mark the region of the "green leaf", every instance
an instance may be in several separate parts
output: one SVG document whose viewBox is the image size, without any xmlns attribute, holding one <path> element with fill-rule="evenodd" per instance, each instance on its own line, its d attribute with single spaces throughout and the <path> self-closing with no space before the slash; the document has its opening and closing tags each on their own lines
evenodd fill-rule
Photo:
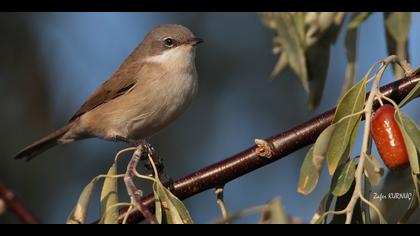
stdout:
<svg viewBox="0 0 420 236">
<path fill-rule="evenodd" d="M 365 164 L 365 174 L 369 181 L 372 185 L 377 185 L 380 181 L 383 176 L 384 172 L 384 170 L 381 165 L 376 158 L 372 155 L 366 155 Z"/>
<path fill-rule="evenodd" d="M 95 178 L 85 187 L 80 195 L 80 196 L 76 205 L 70 214 L 67 220 L 67 224 L 84 224 L 86 221 L 86 216 L 93 190 L 98 180 L 99 179 Z"/>
<path fill-rule="evenodd" d="M 346 191 L 348 192 L 342 196 L 336 198 L 334 209 L 336 211 L 344 210 L 348 205 L 351 199 L 355 190 L 355 182 L 354 180 L 350 188 L 350 191 Z M 357 224 L 364 223 L 363 220 L 362 210 L 361 206 L 360 199 L 358 199 L 353 211 L 353 214 L 351 222 L 353 224 Z M 342 214 L 338 215 L 333 215 L 332 220 L 328 223 L 333 224 L 344 224 L 346 220 L 346 214 Z"/>
<path fill-rule="evenodd" d="M 368 12 L 361 12 L 359 13 L 353 13 L 348 29 L 346 33 L 345 43 L 346 49 L 347 62 L 344 85 L 342 91 L 343 94 L 351 88 L 355 79 L 355 74 L 357 63 L 356 64 L 357 48 L 357 43 L 358 27 L 370 14 L 364 14 Z"/>
<path fill-rule="evenodd" d="M 273 15 L 277 23 L 277 30 L 283 51 L 283 53 L 286 53 L 291 68 L 296 74 L 300 80 L 306 92 L 309 92 L 309 87 L 308 78 L 304 48 L 299 38 L 299 35 L 291 17 L 290 13 L 278 13 Z"/>
<path fill-rule="evenodd" d="M 416 148 L 416 146 L 411 137 L 412 136 L 417 139 L 418 139 L 419 136 L 417 127 L 415 127 L 415 124 L 409 119 L 407 115 L 406 115 L 398 109 L 397 109 L 394 115 L 397 122 L 399 126 L 404 139 L 404 141 L 407 151 L 409 158 L 410 165 L 413 173 L 416 174 L 420 174 L 419 160 L 418 155 Z M 411 135 L 407 132 L 407 129 L 410 129 Z"/>
<path fill-rule="evenodd" d="M 320 32 L 324 32 L 328 30 L 334 23 L 334 22 L 337 12 L 320 12 L 319 16 L 318 23 L 320 30 Z"/>
<path fill-rule="evenodd" d="M 309 97 L 308 106 L 309 110 L 314 110 L 319 104 L 321 100 L 325 84 L 327 77 L 329 62 L 330 54 L 330 50 L 332 42 L 327 40 L 323 36 L 322 40 L 308 48 L 306 54 L 308 71 L 309 83 Z"/>
<path fill-rule="evenodd" d="M 340 100 L 337 107 L 333 122 L 334 123 L 338 122 L 341 119 L 349 115 L 359 112 L 363 110 L 366 92 L 366 84 L 367 76 L 361 80 L 348 91 Z"/>
<path fill-rule="evenodd" d="M 334 174 L 331 185 L 331 193 L 335 196 L 340 197 L 338 196 L 342 196 L 347 193 L 351 186 L 355 177 L 356 164 L 354 160 L 355 159 L 352 159 L 345 164 L 338 167 L 336 172 Z"/>
<path fill-rule="evenodd" d="M 322 169 L 323 164 L 326 158 L 326 152 L 333 132 L 336 125 L 331 125 L 324 130 L 317 139 L 314 146 L 309 150 L 307 154 L 301 167 L 300 174 L 297 191 L 302 194 L 306 195 L 312 192 L 315 188 L 318 182 Z"/>
<path fill-rule="evenodd" d="M 345 79 L 343 87 L 342 92 L 343 93 L 347 92 L 353 85 L 353 83 L 355 79 L 355 75 L 357 63 L 356 60 L 357 34 L 357 30 L 350 30 L 352 31 L 348 31 L 346 35 L 347 63 L 345 75 Z"/>
<path fill-rule="evenodd" d="M 314 110 L 319 104 L 322 98 L 322 96 L 328 71 L 330 52 L 331 46 L 335 41 L 340 30 L 345 14 L 342 12 L 321 12 L 319 15 L 318 26 L 320 31 L 317 36 L 316 41 L 308 42 L 306 53 L 309 83 L 309 97 L 308 106 L 309 110 Z"/>
<path fill-rule="evenodd" d="M 153 186 L 153 191 L 155 199 L 155 216 L 159 224 L 167 224 L 166 215 L 167 209 L 162 208 L 162 201 L 160 197 L 159 199 L 159 192 L 158 194 L 156 183 L 154 183 Z"/>
<path fill-rule="evenodd" d="M 326 39 L 330 42 L 333 43 L 335 42 L 337 38 L 346 14 L 345 12 L 320 12 L 318 20 L 318 22 L 320 34 L 323 34 L 325 38 Z"/>
<path fill-rule="evenodd" d="M 361 114 L 359 114 L 348 118 L 337 124 L 331 139 L 327 154 L 328 169 L 331 176 L 334 173 L 338 165 L 342 159 L 346 151 L 350 151 L 349 148 L 352 143 L 352 138 L 357 134 L 357 130 L 355 128 L 361 118 Z M 369 72 L 367 76 L 350 89 L 342 98 L 338 104 L 333 122 L 334 123 L 338 122 L 341 119 L 352 114 L 362 111 L 364 107 L 365 98 L 366 94 L 366 82 Z"/>
<path fill-rule="evenodd" d="M 316 166 L 319 171 L 323 162 L 326 158 L 326 156 L 331 139 L 333 134 L 335 130 L 336 124 L 333 124 L 329 126 L 319 135 L 314 145 L 314 149 L 313 153 Z"/>
<path fill-rule="evenodd" d="M 400 107 L 404 106 L 405 104 L 413 99 L 418 98 L 416 97 L 420 96 L 420 80 L 415 86 L 409 93 L 398 105 Z"/>
<path fill-rule="evenodd" d="M 329 211 L 332 201 L 334 197 L 329 191 L 323 198 L 321 201 L 318 209 L 314 216 L 312 218 L 310 222 L 312 224 L 325 224 L 327 217 L 325 217 L 321 218 L 321 216 L 328 211 Z"/>
<path fill-rule="evenodd" d="M 395 54 L 402 60 L 409 60 L 408 51 L 408 37 L 410 29 L 411 23 L 411 13 L 407 12 L 388 12 L 384 13 L 385 21 L 386 40 L 388 52 L 391 55 Z M 403 78 L 404 74 L 403 70 L 397 65 L 393 64 L 394 73 L 398 79 Z"/>
<path fill-rule="evenodd" d="M 407 40 L 411 25 L 411 13 L 409 12 L 386 12 L 385 15 L 385 23 L 387 31 L 389 31 L 390 35 L 397 41 L 405 41 Z"/>
<path fill-rule="evenodd" d="M 274 198 L 264 209 L 262 213 L 262 218 L 261 223 L 266 224 L 288 224 L 288 218 L 284 210 L 283 205 L 280 200 L 279 198 Z"/>
<path fill-rule="evenodd" d="M 314 162 L 313 149 L 313 147 L 311 147 L 307 154 L 301 167 L 300 174 L 297 191 L 302 194 L 306 195 L 312 192 L 315 188 L 317 184 L 319 177 L 320 172 L 317 167 L 320 164 Z"/>
<path fill-rule="evenodd" d="M 180 200 L 167 189 L 165 187 L 165 189 L 175 208 L 178 212 L 181 217 L 183 223 L 186 224 L 193 224 L 193 221 L 189 213 L 189 212 L 181 200 Z"/>
<path fill-rule="evenodd" d="M 418 152 L 420 153 L 420 130 L 416 123 L 408 116 L 405 113 L 401 112 L 401 116 L 403 125 L 405 130 L 407 134 L 411 139 L 416 147 Z"/>
<path fill-rule="evenodd" d="M 371 12 L 354 12 L 352 15 L 352 16 L 349 23 L 348 24 L 348 30 L 352 30 L 357 28 L 373 13 Z"/>
<path fill-rule="evenodd" d="M 316 43 L 319 39 L 320 33 L 319 35 L 320 28 L 318 23 L 319 21 L 320 12 L 306 12 L 305 15 L 305 21 L 306 35 L 305 44 L 306 46 L 310 46 Z"/>
<path fill-rule="evenodd" d="M 344 22 L 345 17 L 347 13 L 345 12 L 337 12 L 334 19 L 334 27 L 331 28 L 329 34 L 330 34 L 329 36 L 331 39 L 333 43 L 335 43 L 339 35 L 341 29 Z"/>
<path fill-rule="evenodd" d="M 118 222 L 119 212 L 117 207 L 110 208 L 114 205 L 118 203 L 118 199 L 117 178 L 111 177 L 105 178 L 100 198 L 101 208 L 101 216 L 104 224 L 117 224 Z M 117 174 L 117 167 L 116 163 L 113 163 L 106 176 L 111 176 Z"/>
<path fill-rule="evenodd" d="M 300 40 L 301 46 L 302 44 L 305 49 L 305 12 L 296 12 L 292 14 L 293 24 L 294 22 L 294 24 Z"/>
<path fill-rule="evenodd" d="M 192 224 L 193 222 L 191 217 L 188 211 L 183 203 L 174 195 L 159 182 L 155 182 L 153 185 L 153 189 L 155 197 L 156 209 L 156 218 L 160 224 Z"/>
<path fill-rule="evenodd" d="M 349 144 L 344 153 L 344 156 L 348 157 L 349 156 L 352 149 L 356 140 L 357 134 L 361 125 L 361 116 L 357 121 L 352 132 L 350 139 Z"/>
</svg>

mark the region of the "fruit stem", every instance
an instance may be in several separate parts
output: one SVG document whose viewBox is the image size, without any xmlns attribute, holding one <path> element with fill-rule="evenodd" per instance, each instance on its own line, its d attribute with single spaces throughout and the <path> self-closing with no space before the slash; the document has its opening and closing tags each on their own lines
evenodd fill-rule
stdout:
<svg viewBox="0 0 420 236">
<path fill-rule="evenodd" d="M 376 96 L 380 97 L 379 90 L 380 82 L 384 72 L 388 65 L 392 63 L 398 62 L 398 56 L 390 56 L 383 61 L 374 78 L 370 94 L 366 102 L 365 109 L 365 122 L 363 138 L 362 145 L 359 162 L 356 170 L 355 177 L 355 188 L 352 196 L 346 208 L 346 219 L 345 223 L 350 224 L 352 220 L 354 209 L 359 199 L 363 196 L 363 180 L 364 164 L 366 157 L 367 153 L 370 152 L 369 149 L 370 130 L 373 110 L 373 103 Z M 366 203 L 367 199 L 362 198 L 365 200 L 364 202 Z"/>
</svg>

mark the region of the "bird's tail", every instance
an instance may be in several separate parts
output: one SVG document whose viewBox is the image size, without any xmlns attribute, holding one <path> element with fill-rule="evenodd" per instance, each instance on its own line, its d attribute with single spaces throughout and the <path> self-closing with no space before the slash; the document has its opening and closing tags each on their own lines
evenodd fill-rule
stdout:
<svg viewBox="0 0 420 236">
<path fill-rule="evenodd" d="M 69 131 L 73 124 L 73 121 L 65 126 L 53 132 L 41 139 L 37 141 L 26 147 L 18 153 L 15 157 L 15 159 L 26 159 L 27 162 L 36 156 L 51 148 L 60 143 L 59 140 L 61 137 Z"/>
</svg>

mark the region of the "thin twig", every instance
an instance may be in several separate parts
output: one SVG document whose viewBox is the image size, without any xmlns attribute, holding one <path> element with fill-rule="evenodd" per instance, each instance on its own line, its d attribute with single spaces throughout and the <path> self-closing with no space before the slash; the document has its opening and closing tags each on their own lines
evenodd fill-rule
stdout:
<svg viewBox="0 0 420 236">
<path fill-rule="evenodd" d="M 133 204 L 130 204 L 129 208 L 128 209 L 125 213 L 122 223 L 122 224 L 126 224 L 127 222 L 127 220 L 130 213 L 131 215 L 131 213 L 133 209 Z"/>
<path fill-rule="evenodd" d="M 384 217 L 379 209 L 370 201 L 363 196 L 363 193 L 362 195 L 361 193 L 360 198 L 362 201 L 363 202 L 368 205 L 368 210 L 370 206 L 375 212 L 380 218 L 380 219 L 384 219 Z"/>
<path fill-rule="evenodd" d="M 240 218 L 241 218 L 254 214 L 262 212 L 266 206 L 267 205 L 261 205 L 259 206 L 251 207 L 232 214 L 230 214 L 225 218 L 217 220 L 213 223 L 218 224 L 225 224 L 229 222 L 232 222 Z"/>
<path fill-rule="evenodd" d="M 347 210 L 345 209 L 338 211 L 329 211 L 322 213 L 319 217 L 315 222 L 315 224 L 322 221 L 326 217 L 330 215 L 339 215 L 346 214 Z"/>
<path fill-rule="evenodd" d="M 215 192 L 217 200 L 217 204 L 219 205 L 222 215 L 222 219 L 226 222 L 228 223 L 227 218 L 228 218 L 228 214 L 224 203 L 224 196 L 223 194 L 224 188 L 223 186 L 221 187 L 217 187 L 215 190 Z"/>
<path fill-rule="evenodd" d="M 136 172 L 136 168 L 139 162 L 144 150 L 144 146 L 145 145 L 141 144 L 136 148 L 138 149 L 134 152 L 132 157 L 127 167 L 127 170 L 124 179 L 128 194 L 130 196 L 131 202 L 136 208 L 136 209 L 140 211 L 148 222 L 148 223 L 152 224 L 156 224 L 158 223 L 155 217 L 146 206 L 143 201 L 141 197 L 142 197 L 141 191 L 136 187 L 132 178 L 135 174 Z"/>
<path fill-rule="evenodd" d="M 39 224 L 39 222 L 32 214 L 23 204 L 16 195 L 15 193 L 8 189 L 0 182 L 0 200 L 3 200 L 6 209 L 14 213 L 23 223 L 28 224 Z"/>
</svg>

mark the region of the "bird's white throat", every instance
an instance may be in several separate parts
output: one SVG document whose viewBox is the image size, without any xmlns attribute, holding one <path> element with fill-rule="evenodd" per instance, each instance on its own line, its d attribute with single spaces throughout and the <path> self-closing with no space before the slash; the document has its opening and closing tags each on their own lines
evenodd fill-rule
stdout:
<svg viewBox="0 0 420 236">
<path fill-rule="evenodd" d="M 174 48 L 166 50 L 161 54 L 149 57 L 145 60 L 148 62 L 160 64 L 165 66 L 166 68 L 171 69 L 185 69 L 185 67 L 195 67 L 195 61 L 194 63 L 195 55 L 195 47 L 194 47 L 190 45 L 181 45 Z"/>
</svg>

